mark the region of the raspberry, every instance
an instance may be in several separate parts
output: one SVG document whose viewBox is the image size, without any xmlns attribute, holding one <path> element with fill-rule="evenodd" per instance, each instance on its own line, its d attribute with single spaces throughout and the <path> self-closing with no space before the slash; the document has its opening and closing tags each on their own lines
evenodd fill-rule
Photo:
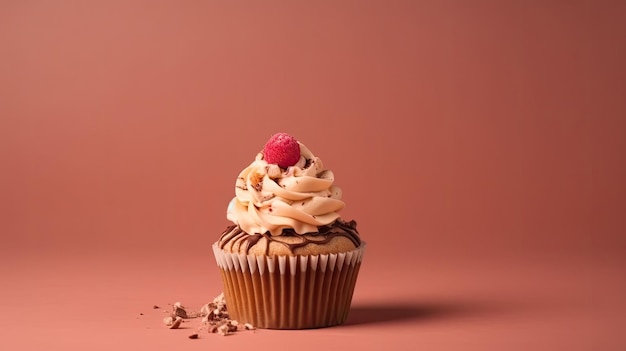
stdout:
<svg viewBox="0 0 626 351">
<path fill-rule="evenodd" d="M 264 160 L 271 164 L 277 164 L 282 168 L 286 168 L 294 165 L 300 160 L 300 148 L 299 144 L 295 138 L 285 133 L 276 133 L 266 143 L 263 150 Z"/>
</svg>

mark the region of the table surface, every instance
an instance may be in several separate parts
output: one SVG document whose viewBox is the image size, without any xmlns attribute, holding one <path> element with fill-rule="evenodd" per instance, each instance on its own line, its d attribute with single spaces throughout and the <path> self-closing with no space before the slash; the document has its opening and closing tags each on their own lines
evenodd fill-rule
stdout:
<svg viewBox="0 0 626 351">
<path fill-rule="evenodd" d="M 1 301 L 5 315 L 0 321 L 4 345 L 11 345 L 10 350 L 42 349 L 53 350 L 169 349 L 192 350 L 214 347 L 289 347 L 297 345 L 299 350 L 332 349 L 355 347 L 365 350 L 394 349 L 460 350 L 467 349 L 494 350 L 587 350 L 591 349 L 616 350 L 626 346 L 626 338 L 620 327 L 626 323 L 624 260 L 617 255 L 572 253 L 497 255 L 429 255 L 391 260 L 371 249 L 364 262 L 354 297 L 350 317 L 345 325 L 323 329 L 290 331 L 268 330 L 242 331 L 226 337 L 202 332 L 196 341 L 187 338 L 202 322 L 194 318 L 177 330 L 170 330 L 161 322 L 170 304 L 178 302 L 193 308 L 208 302 L 221 292 L 220 278 L 210 253 L 199 248 L 188 252 L 173 250 L 154 252 L 65 253 L 58 255 L 35 252 L 6 253 L 3 258 Z"/>
</svg>

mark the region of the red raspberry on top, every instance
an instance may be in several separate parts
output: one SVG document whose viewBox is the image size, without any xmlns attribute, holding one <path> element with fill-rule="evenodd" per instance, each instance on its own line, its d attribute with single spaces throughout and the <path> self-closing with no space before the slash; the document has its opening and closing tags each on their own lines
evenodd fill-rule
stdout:
<svg viewBox="0 0 626 351">
<path fill-rule="evenodd" d="M 296 139 L 288 134 L 284 133 L 276 133 L 269 139 L 265 145 L 262 153 L 265 161 L 271 164 L 277 164 L 282 168 L 286 168 L 294 165 L 300 160 L 300 146 Z"/>
</svg>

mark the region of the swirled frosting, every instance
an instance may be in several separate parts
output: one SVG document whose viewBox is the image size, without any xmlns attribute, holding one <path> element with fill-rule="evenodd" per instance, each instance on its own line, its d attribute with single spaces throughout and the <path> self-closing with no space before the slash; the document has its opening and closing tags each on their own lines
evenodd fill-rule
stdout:
<svg viewBox="0 0 626 351">
<path fill-rule="evenodd" d="M 334 178 L 332 171 L 324 169 L 322 161 L 317 157 L 303 144 L 299 143 L 301 156 L 298 162 L 294 165 L 284 169 L 275 164 L 270 164 L 265 161 L 262 153 L 258 153 L 254 161 L 239 174 L 236 183 L 236 195 L 228 205 L 227 217 L 248 234 L 264 234 L 268 232 L 273 236 L 281 235 L 284 229 L 291 229 L 298 234 L 317 232 L 319 227 L 333 223 L 339 216 L 337 212 L 342 209 L 345 205 L 341 198 L 341 189 L 333 184 Z"/>
</svg>

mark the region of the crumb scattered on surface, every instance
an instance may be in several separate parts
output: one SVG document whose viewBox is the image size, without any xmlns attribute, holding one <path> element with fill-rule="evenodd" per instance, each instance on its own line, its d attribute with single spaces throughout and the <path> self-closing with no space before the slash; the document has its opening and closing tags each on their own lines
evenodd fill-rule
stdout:
<svg viewBox="0 0 626 351">
<path fill-rule="evenodd" d="M 185 319 L 189 318 L 187 312 L 180 302 L 176 302 L 173 306 L 173 311 L 175 315 L 181 318 Z"/>
<path fill-rule="evenodd" d="M 169 328 L 172 329 L 178 329 L 183 321 L 184 320 L 180 317 L 176 317 L 176 318 L 173 322 Z"/>
<path fill-rule="evenodd" d="M 230 327 L 226 324 L 222 324 L 222 325 L 218 327 L 218 334 L 222 335 L 223 336 L 229 335 L 231 332 Z"/>
<path fill-rule="evenodd" d="M 249 323 L 242 324 L 235 320 L 230 319 L 225 300 L 223 293 L 213 299 L 213 301 L 204 305 L 197 311 L 185 307 L 179 302 L 172 304 L 172 309 L 169 316 L 163 319 L 164 324 L 171 329 L 178 329 L 185 319 L 190 319 L 201 318 L 201 325 L 197 327 L 198 333 L 194 333 L 188 336 L 191 339 L 197 339 L 202 331 L 213 334 L 218 334 L 224 336 L 230 335 L 238 331 L 255 330 L 256 328 Z M 158 306 L 154 305 L 155 310 Z M 163 312 L 169 312 L 165 310 Z"/>
<path fill-rule="evenodd" d="M 173 324 L 174 320 L 174 318 L 170 316 L 163 318 L 163 323 L 167 326 L 171 326 Z"/>
<path fill-rule="evenodd" d="M 154 309 L 158 309 L 161 308 L 157 305 L 153 305 L 152 309 L 153 308 Z"/>
</svg>

